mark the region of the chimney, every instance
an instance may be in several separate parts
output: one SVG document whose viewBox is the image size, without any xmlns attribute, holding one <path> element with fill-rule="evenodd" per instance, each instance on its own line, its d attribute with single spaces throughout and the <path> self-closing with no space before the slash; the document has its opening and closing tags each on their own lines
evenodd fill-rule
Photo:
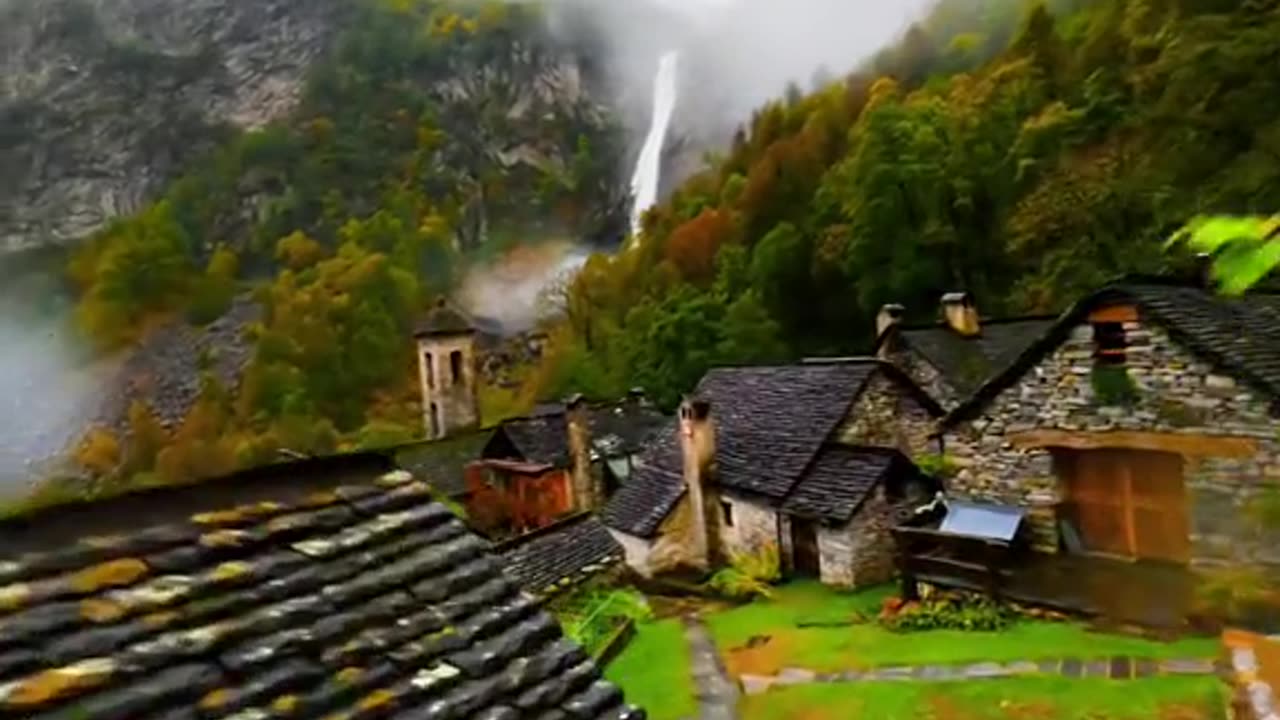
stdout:
<svg viewBox="0 0 1280 720">
<path fill-rule="evenodd" d="M 589 511 L 598 509 L 604 502 L 602 480 L 592 469 L 592 440 L 589 415 L 586 404 L 581 395 L 575 395 L 565 400 L 566 435 L 570 458 L 570 473 L 574 495 L 575 509 L 579 511 Z"/>
<path fill-rule="evenodd" d="M 634 405 L 643 405 L 647 404 L 647 400 L 645 390 L 643 387 L 632 387 L 627 393 L 627 401 Z"/>
<path fill-rule="evenodd" d="M 1195 287 L 1212 291 L 1217 287 L 1217 281 L 1214 276 L 1214 255 L 1207 253 L 1198 253 L 1193 260 L 1191 282 Z"/>
<path fill-rule="evenodd" d="M 876 331 L 875 342 L 879 347 L 876 355 L 886 359 L 891 353 L 890 342 L 884 339 L 886 332 L 900 323 L 905 310 L 904 306 L 897 304 L 886 304 L 881 307 L 876 318 Z"/>
<path fill-rule="evenodd" d="M 971 337 L 979 335 L 981 331 L 977 309 L 973 302 L 972 298 L 967 292 L 952 292 L 944 295 L 941 302 L 944 319 L 948 327 L 959 335 L 966 337 Z"/>
<path fill-rule="evenodd" d="M 714 533 L 718 533 L 718 498 L 710 482 L 714 471 L 716 444 L 716 433 L 710 403 L 704 400 L 685 400 L 680 409 L 680 436 L 683 461 L 683 477 L 688 493 L 692 518 L 691 536 L 689 544 L 693 551 L 693 562 L 699 569 L 709 569 L 717 546 Z"/>
</svg>

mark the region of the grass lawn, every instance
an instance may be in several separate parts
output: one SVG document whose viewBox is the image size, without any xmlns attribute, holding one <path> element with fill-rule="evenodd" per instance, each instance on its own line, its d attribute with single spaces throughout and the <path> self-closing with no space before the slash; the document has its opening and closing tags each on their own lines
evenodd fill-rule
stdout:
<svg viewBox="0 0 1280 720">
<path fill-rule="evenodd" d="M 936 631 L 899 634 L 883 629 L 873 620 L 883 598 L 893 593 L 893 588 L 877 588 L 855 593 L 839 593 L 814 582 L 795 582 L 776 588 L 776 597 L 708 616 L 706 621 L 731 673 L 774 674 L 784 667 L 801 667 L 823 672 L 894 665 L 957 664 L 968 662 L 1030 660 L 1065 657 L 1085 659 L 1124 655 L 1150 659 L 1214 657 L 1218 651 L 1217 638 L 1189 638 L 1170 643 L 1089 632 L 1080 624 L 1027 620 L 1001 632 Z M 856 611 L 872 618 L 870 622 L 844 627 L 798 628 L 797 623 L 850 617 Z M 768 635 L 769 641 L 751 648 L 745 647 L 750 638 Z"/>
<path fill-rule="evenodd" d="M 1034 678 L 944 683 L 885 682 L 794 686 L 744 698 L 741 705 L 742 720 L 851 720 L 862 718 L 881 720 L 1134 720 L 1225 720 L 1226 688 L 1215 678 L 1162 677 L 1127 681 Z"/>
<path fill-rule="evenodd" d="M 679 620 L 671 619 L 638 624 L 637 634 L 622 653 L 605 670 L 606 678 L 620 687 L 624 692 L 628 702 L 644 708 L 651 720 L 677 720 L 695 715 L 696 708 L 688 648 L 684 636 L 684 628 Z"/>
</svg>

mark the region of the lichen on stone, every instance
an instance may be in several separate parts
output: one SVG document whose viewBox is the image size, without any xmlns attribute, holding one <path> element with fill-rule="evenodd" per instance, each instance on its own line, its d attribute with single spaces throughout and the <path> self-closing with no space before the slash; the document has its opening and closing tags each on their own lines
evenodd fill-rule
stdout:
<svg viewBox="0 0 1280 720">
<path fill-rule="evenodd" d="M 76 591 L 87 594 L 114 587 L 120 587 L 132 584 L 148 574 L 150 570 L 142 560 L 135 558 L 123 558 L 98 564 L 76 572 L 70 579 L 70 585 Z"/>
</svg>

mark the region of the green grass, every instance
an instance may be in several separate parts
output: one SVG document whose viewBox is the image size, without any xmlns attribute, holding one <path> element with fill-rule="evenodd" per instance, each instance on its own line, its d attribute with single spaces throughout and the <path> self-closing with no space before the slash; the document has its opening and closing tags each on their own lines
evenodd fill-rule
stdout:
<svg viewBox="0 0 1280 720">
<path fill-rule="evenodd" d="M 695 715 L 696 711 L 688 648 L 685 641 L 683 626 L 679 620 L 672 619 L 638 624 L 636 636 L 619 656 L 605 670 L 606 678 L 622 688 L 628 702 L 644 707 L 650 720 L 677 720 Z"/>
<path fill-rule="evenodd" d="M 852 684 L 816 684 L 783 688 L 744 698 L 741 705 L 742 720 L 846 720 L 864 718 L 879 720 L 916 720 L 923 717 L 938 720 L 1192 720 L 1221 720 L 1225 719 L 1226 690 L 1216 678 L 1162 677 L 1128 681 L 1089 679 L 1033 678 L 942 683 L 875 682 Z"/>
<path fill-rule="evenodd" d="M 730 669 L 736 673 L 770 674 L 787 665 L 825 671 L 894 665 L 959 664 L 964 662 L 1031 660 L 1061 657 L 1086 659 L 1121 655 L 1151 659 L 1212 657 L 1219 651 L 1216 638 L 1188 638 L 1168 643 L 1089 632 L 1080 624 L 1027 620 L 1001 632 L 934 631 L 903 634 L 890 632 L 873 621 L 845 627 L 798 628 L 796 623 L 817 618 L 848 616 L 855 610 L 872 616 L 891 589 L 879 588 L 857 593 L 839 593 L 809 581 L 779 587 L 773 600 L 757 602 L 707 617 L 707 624 Z M 770 642 L 752 651 L 732 653 L 754 636 L 770 636 Z"/>
</svg>

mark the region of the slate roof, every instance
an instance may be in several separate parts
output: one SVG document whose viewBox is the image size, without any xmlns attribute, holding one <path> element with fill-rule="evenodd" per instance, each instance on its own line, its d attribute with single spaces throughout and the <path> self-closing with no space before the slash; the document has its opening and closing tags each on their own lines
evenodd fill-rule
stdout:
<svg viewBox="0 0 1280 720">
<path fill-rule="evenodd" d="M 288 505 L 264 503 L 196 515 L 184 521 L 113 537 L 90 538 L 41 554 L 28 554 L 0 564 L 0 715 L 31 720 L 170 720 L 204 718 L 404 718 L 644 718 L 642 711 L 624 706 L 619 689 L 601 680 L 598 669 L 579 647 L 562 638 L 556 622 L 502 574 L 500 561 L 444 507 L 432 501 L 428 486 L 405 473 L 392 473 L 366 484 L 344 485 Z"/>
<path fill-rule="evenodd" d="M 673 420 L 654 434 L 640 452 L 632 474 L 607 502 L 601 516 L 606 525 L 643 538 L 653 537 L 661 524 L 674 509 L 685 493 L 682 475 L 682 458 L 678 435 L 678 423 Z"/>
<path fill-rule="evenodd" d="M 952 330 L 944 323 L 926 327 L 904 328 L 897 330 L 898 339 L 921 356 L 940 372 L 951 387 L 962 396 L 967 396 L 1005 367 L 1039 338 L 1054 323 L 1055 317 L 1029 317 L 982 321 L 980 335 L 967 338 Z M 879 341 L 885 342 L 889 333 Z"/>
<path fill-rule="evenodd" d="M 461 311 L 453 306 L 442 297 L 437 299 L 433 308 L 419 324 L 415 330 L 415 337 L 458 335 L 475 333 L 477 329 L 474 323 Z"/>
<path fill-rule="evenodd" d="M 759 495 L 776 502 L 785 497 L 823 443 L 848 412 L 865 383 L 882 364 L 874 360 L 772 367 L 718 368 L 706 373 L 695 394 L 710 401 L 716 426 L 716 478 L 721 487 Z"/>
<path fill-rule="evenodd" d="M 896 470 L 900 471 L 909 461 L 896 450 L 831 444 L 827 444 L 820 451 L 781 506 L 784 512 L 803 517 L 841 523 L 849 521 L 872 491 Z"/>
<path fill-rule="evenodd" d="M 493 430 L 479 430 L 430 441 L 417 443 L 399 448 L 394 451 L 397 464 L 430 484 L 433 488 L 451 498 L 459 497 L 467 493 L 465 469 L 468 464 L 480 457 L 482 451 L 493 434 Z"/>
<path fill-rule="evenodd" d="M 694 393 L 710 402 L 716 427 L 717 482 L 723 487 L 762 498 L 768 504 L 780 506 L 810 462 L 850 409 L 869 378 L 877 371 L 885 372 L 909 388 L 936 413 L 941 410 L 896 368 L 879 360 L 864 358 L 774 367 L 713 368 L 702 380 Z M 652 538 L 684 494 L 678 422 L 673 421 L 643 449 L 632 477 L 610 498 L 602 516 L 608 526 L 644 538 Z"/>
<path fill-rule="evenodd" d="M 670 419 L 648 404 L 629 400 L 620 402 L 596 405 L 585 408 L 594 448 L 602 457 L 613 457 L 638 453 L 648 439 Z M 542 405 L 529 417 L 509 419 L 500 424 L 499 429 L 525 460 L 550 464 L 557 467 L 565 467 L 570 463 L 566 412 L 563 405 L 556 406 Z"/>
<path fill-rule="evenodd" d="M 528 591 L 540 596 L 552 594 L 566 585 L 591 576 L 616 564 L 623 559 L 623 551 L 598 518 L 591 514 L 580 514 L 567 520 L 504 543 L 498 548 L 508 575 Z"/>
<path fill-rule="evenodd" d="M 648 440 L 669 423 L 671 418 L 649 404 L 633 400 L 591 407 L 588 412 L 593 445 L 602 456 L 608 458 L 637 454 L 644 448 Z"/>
<path fill-rule="evenodd" d="M 569 463 L 569 450 L 566 418 L 563 412 L 556 414 L 545 414 L 531 417 L 512 419 L 503 422 L 496 432 L 504 434 L 523 460 L 548 464 L 557 467 L 567 467 Z"/>
<path fill-rule="evenodd" d="M 1173 340 L 1228 374 L 1246 383 L 1276 404 L 1280 399 L 1280 292 L 1253 292 L 1239 298 L 1225 298 L 1204 288 L 1167 279 L 1134 277 L 1111 284 L 1080 300 L 1053 323 L 1023 352 L 1008 361 L 1001 371 L 980 387 L 969 400 L 953 410 L 944 420 L 945 426 L 974 416 L 995 396 L 1064 342 L 1074 327 L 1084 321 L 1091 310 L 1102 305 L 1119 302 L 1134 303 L 1143 319 L 1164 329 Z"/>
</svg>

